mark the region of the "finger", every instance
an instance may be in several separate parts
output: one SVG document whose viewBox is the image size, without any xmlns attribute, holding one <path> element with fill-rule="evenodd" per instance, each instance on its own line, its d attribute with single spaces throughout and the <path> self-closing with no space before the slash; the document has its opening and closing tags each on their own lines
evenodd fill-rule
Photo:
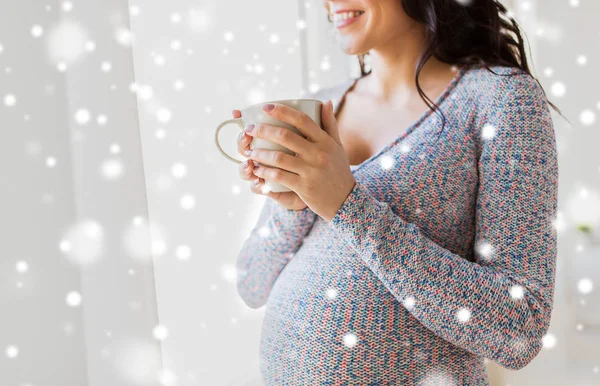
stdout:
<svg viewBox="0 0 600 386">
<path fill-rule="evenodd" d="M 335 140 L 338 144 L 342 145 L 338 130 L 337 126 L 337 122 L 334 114 L 332 101 L 328 100 L 322 107 L 321 116 L 322 121 L 325 132 Z"/>
<path fill-rule="evenodd" d="M 263 106 L 263 110 L 270 116 L 274 117 L 274 118 L 289 124 L 295 127 L 307 138 L 314 143 L 324 139 L 325 134 L 316 122 L 305 113 L 297 109 L 278 103 L 270 103 L 275 107 L 270 111 L 264 110 L 266 105 Z"/>
<path fill-rule="evenodd" d="M 268 165 L 274 168 L 284 169 L 286 171 L 295 174 L 297 177 L 304 169 L 305 162 L 299 158 L 281 151 L 256 148 L 254 149 L 248 149 L 249 153 L 244 153 L 245 156 L 260 164 L 261 168 L 264 165 Z M 254 170 L 258 169 L 255 165 Z"/>
<path fill-rule="evenodd" d="M 267 181 L 282 184 L 294 191 L 299 187 L 300 177 L 296 174 L 287 171 L 282 169 L 266 166 L 261 163 L 260 167 L 255 167 L 253 173 L 257 176 L 262 178 Z"/>
<path fill-rule="evenodd" d="M 284 200 L 283 204 L 284 202 L 290 200 L 286 200 L 284 195 L 291 192 L 273 192 L 265 185 L 265 181 L 259 177 L 258 179 L 251 182 L 251 191 L 254 193 L 264 195 L 273 199 L 277 201 Z"/>
<path fill-rule="evenodd" d="M 265 123 L 256 123 L 253 129 L 248 134 L 249 136 L 263 139 L 280 145 L 290 150 L 295 153 L 305 153 L 306 150 L 310 145 L 307 139 L 286 128 Z"/>
<path fill-rule="evenodd" d="M 243 152 L 246 150 L 250 143 L 252 139 L 246 134 L 245 134 L 243 130 L 238 136 L 237 141 L 237 149 L 238 153 L 243 155 Z M 241 111 L 235 108 L 232 112 L 232 116 L 235 118 L 240 118 L 242 115 Z"/>
<path fill-rule="evenodd" d="M 243 131 L 238 135 L 237 142 L 237 149 L 238 153 L 245 156 L 244 151 L 249 150 L 249 146 L 252 140 L 252 137 L 248 135 Z"/>
<path fill-rule="evenodd" d="M 257 178 L 254 174 L 253 172 L 253 168 L 254 168 L 252 160 L 249 160 L 249 159 L 239 164 L 241 165 L 238 166 L 238 171 L 239 177 L 243 180 L 251 181 Z"/>
<path fill-rule="evenodd" d="M 265 185 L 264 180 L 261 179 L 257 177 L 254 181 L 253 179 L 250 184 L 251 192 L 256 194 L 269 195 L 270 191 Z"/>
</svg>

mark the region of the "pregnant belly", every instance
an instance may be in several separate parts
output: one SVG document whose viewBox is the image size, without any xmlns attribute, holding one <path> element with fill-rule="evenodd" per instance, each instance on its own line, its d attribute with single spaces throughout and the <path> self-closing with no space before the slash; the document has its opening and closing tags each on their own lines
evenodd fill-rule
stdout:
<svg viewBox="0 0 600 386">
<path fill-rule="evenodd" d="M 261 370 L 267 385 L 294 384 L 302 385 L 327 384 L 328 380 L 344 381 L 367 385 L 378 379 L 388 381 L 405 377 L 404 371 L 409 370 L 420 361 L 431 359 L 427 351 L 423 350 L 422 329 L 419 324 L 385 288 L 365 265 L 354 259 L 328 261 L 322 253 L 312 256 L 306 255 L 307 249 L 301 249 L 281 273 L 272 289 L 266 308 L 262 329 L 260 353 Z"/>
<path fill-rule="evenodd" d="M 427 381 L 427 377 L 438 376 L 448 384 L 488 385 L 482 359 L 455 346 L 435 335 L 411 315 L 356 255 L 328 256 L 327 248 L 307 248 L 303 246 L 281 273 L 273 287 L 265 310 L 260 341 L 260 370 L 266 385 L 409 385 Z"/>
</svg>

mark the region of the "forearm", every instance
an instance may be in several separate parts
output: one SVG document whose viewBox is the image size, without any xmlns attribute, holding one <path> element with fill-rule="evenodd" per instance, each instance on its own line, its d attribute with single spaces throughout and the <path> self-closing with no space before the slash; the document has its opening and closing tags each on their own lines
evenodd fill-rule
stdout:
<svg viewBox="0 0 600 386">
<path fill-rule="evenodd" d="M 265 305 L 272 287 L 279 274 L 302 244 L 304 238 L 309 232 L 313 225 L 317 215 L 309 208 L 299 211 L 287 210 L 270 198 L 267 198 L 258 220 L 248 237 L 244 242 L 236 261 L 237 275 L 237 290 L 244 301 L 250 308 L 258 308 Z"/>
</svg>

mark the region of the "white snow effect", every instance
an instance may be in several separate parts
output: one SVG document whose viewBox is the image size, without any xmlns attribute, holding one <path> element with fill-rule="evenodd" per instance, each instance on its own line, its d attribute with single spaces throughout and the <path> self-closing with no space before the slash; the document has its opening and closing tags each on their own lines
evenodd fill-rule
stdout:
<svg viewBox="0 0 600 386">
<path fill-rule="evenodd" d="M 190 193 L 185 193 L 187 194 L 182 195 L 180 199 L 180 203 L 181 207 L 185 210 L 190 210 L 194 208 L 196 204 L 196 200 L 194 195 Z"/>
<path fill-rule="evenodd" d="M 354 347 L 357 343 L 358 341 L 358 337 L 353 333 L 348 333 L 343 336 L 343 343 L 346 347 L 350 348 Z"/>
<path fill-rule="evenodd" d="M 448 386 L 457 386 L 456 380 L 444 369 L 438 368 L 434 368 L 429 370 L 428 370 L 427 374 L 422 377 L 418 382 L 418 386 L 437 386 L 441 385 Z"/>
<path fill-rule="evenodd" d="M 114 36 L 117 42 L 123 46 L 127 47 L 133 44 L 135 39 L 134 35 L 128 28 L 122 27 L 120 27 L 115 30 Z"/>
<path fill-rule="evenodd" d="M 91 117 L 91 116 L 90 112 L 86 109 L 82 108 L 82 109 L 77 110 L 74 116 L 75 121 L 80 125 L 84 125 L 88 123 Z"/>
<path fill-rule="evenodd" d="M 182 18 L 181 14 L 176 12 L 170 15 L 170 19 L 172 23 L 177 24 L 181 22 Z"/>
<path fill-rule="evenodd" d="M 52 168 L 56 166 L 57 162 L 56 158 L 52 156 L 48 156 L 46 160 L 46 165 L 48 168 Z"/>
<path fill-rule="evenodd" d="M 100 175 L 106 180 L 116 180 L 120 178 L 124 173 L 124 166 L 123 162 L 119 159 L 114 159 L 110 158 L 112 159 L 107 159 L 102 162 L 100 166 Z"/>
<path fill-rule="evenodd" d="M 72 291 L 68 293 L 67 294 L 65 300 L 68 306 L 75 308 L 76 307 L 80 306 L 82 301 L 82 297 L 80 293 L 76 291 Z"/>
<path fill-rule="evenodd" d="M 59 67 L 59 65 L 65 69 L 72 64 L 82 59 L 85 52 L 89 50 L 89 40 L 87 32 L 78 22 L 71 20 L 63 20 L 52 26 L 48 34 L 47 43 L 47 50 L 50 61 Z"/>
<path fill-rule="evenodd" d="M 93 264 L 99 259 L 103 252 L 104 242 L 104 231 L 101 225 L 97 222 L 91 219 L 87 219 L 71 225 L 65 233 L 59 244 L 60 250 L 64 253 L 66 258 L 73 263 L 82 266 L 87 266 Z"/>
<path fill-rule="evenodd" d="M 19 351 L 18 347 L 13 345 L 10 345 L 6 347 L 5 352 L 6 356 L 11 359 L 13 359 L 17 357 L 19 353 Z"/>
<path fill-rule="evenodd" d="M 382 155 L 384 156 L 380 157 L 380 161 L 379 161 L 382 168 L 382 169 L 386 170 L 390 170 L 393 166 L 395 162 L 393 157 L 392 157 L 388 155 Z"/>
<path fill-rule="evenodd" d="M 581 112 L 581 113 L 579 117 L 582 124 L 586 126 L 590 126 L 594 124 L 596 120 L 596 117 L 594 112 L 590 109 L 586 109 Z"/>
<path fill-rule="evenodd" d="M 224 39 L 229 42 L 234 40 L 234 36 L 233 32 L 229 31 L 227 31 L 224 35 Z"/>
<path fill-rule="evenodd" d="M 556 344 L 556 338 L 553 334 L 549 333 L 547 333 L 542 339 L 543 348 L 548 349 L 552 349 Z"/>
<path fill-rule="evenodd" d="M 338 294 L 338 290 L 334 288 L 328 288 L 326 291 L 326 295 L 328 299 L 332 299 L 336 298 Z"/>
<path fill-rule="evenodd" d="M 566 87 L 564 83 L 557 81 L 551 85 L 551 93 L 556 97 L 561 97 L 565 95 L 566 91 Z"/>
<path fill-rule="evenodd" d="M 5 106 L 10 107 L 15 106 L 15 105 L 17 101 L 16 97 L 12 94 L 6 94 L 4 98 L 4 102 Z"/>
<path fill-rule="evenodd" d="M 168 337 L 169 333 L 168 328 L 163 325 L 159 324 L 154 327 L 152 333 L 153 331 L 153 335 L 157 340 L 162 341 L 166 339 Z"/>
<path fill-rule="evenodd" d="M 188 260 L 191 256 L 191 248 L 187 245 L 179 245 L 176 249 L 176 253 L 175 251 L 176 257 L 180 260 Z"/>
<path fill-rule="evenodd" d="M 105 61 L 101 63 L 101 70 L 106 73 L 111 71 L 112 69 L 112 64 L 110 62 L 106 61 Z"/>
<path fill-rule="evenodd" d="M 202 8 L 198 8 L 198 7 L 190 9 L 187 15 L 187 24 L 190 29 L 195 33 L 200 34 L 208 34 L 213 29 L 215 25 L 214 20 L 216 19 L 214 2 L 208 4 L 204 3 Z"/>
<path fill-rule="evenodd" d="M 21 260 L 17 262 L 15 267 L 17 272 L 21 273 L 25 273 L 28 271 L 29 267 L 28 263 L 26 261 L 22 260 Z"/>
<path fill-rule="evenodd" d="M 522 286 L 518 285 L 515 285 L 511 287 L 510 291 L 510 295 L 513 299 L 518 300 L 522 299 L 524 295 L 524 290 Z"/>
<path fill-rule="evenodd" d="M 119 144 L 115 143 L 113 143 L 112 145 L 111 143 L 109 150 L 111 154 L 119 154 L 121 152 L 121 148 Z"/>
<path fill-rule="evenodd" d="M 173 85 L 174 89 L 178 91 L 180 91 L 184 89 L 185 88 L 185 84 L 183 80 L 176 80 Z"/>
<path fill-rule="evenodd" d="M 172 114 L 170 110 L 164 107 L 162 107 L 157 110 L 156 115 L 157 120 L 162 123 L 166 123 L 170 121 L 172 117 Z"/>
<path fill-rule="evenodd" d="M 126 251 L 134 260 L 144 263 L 148 263 L 152 261 L 153 257 L 158 257 L 163 255 L 167 250 L 169 236 L 163 226 L 155 222 L 148 223 L 148 220 L 138 215 L 131 223 L 127 225 L 122 237 L 122 241 Z"/>
<path fill-rule="evenodd" d="M 43 27 L 42 27 L 39 25 L 34 25 L 31 29 L 31 33 L 33 37 L 38 38 L 42 36 L 44 32 Z"/>
<path fill-rule="evenodd" d="M 138 16 L 140 13 L 140 7 L 137 5 L 131 5 L 130 8 L 130 14 L 133 16 Z"/>
<path fill-rule="evenodd" d="M 593 288 L 593 283 L 591 279 L 587 278 L 583 278 L 578 281 L 578 282 L 577 286 L 578 290 L 581 294 L 588 294 L 592 292 Z"/>
<path fill-rule="evenodd" d="M 461 308 L 458 312 L 457 310 L 456 316 L 459 322 L 464 323 L 468 322 L 470 320 L 471 316 L 471 312 L 469 309 L 465 308 Z"/>
<path fill-rule="evenodd" d="M 269 228 L 266 225 L 259 228 L 258 231 L 259 236 L 264 238 L 268 237 L 271 233 Z"/>
<path fill-rule="evenodd" d="M 175 374 L 169 369 L 165 368 L 163 368 L 160 373 L 159 378 L 159 383 L 164 386 L 176 386 L 177 384 L 177 378 Z M 235 322 L 235 318 L 233 318 L 234 323 Z"/>
<path fill-rule="evenodd" d="M 476 250 L 481 257 L 486 260 L 490 259 L 494 253 L 494 249 L 492 245 L 488 242 L 483 241 L 479 241 L 476 246 Z"/>
<path fill-rule="evenodd" d="M 404 299 L 403 304 L 405 308 L 410 310 L 411 309 L 415 306 L 415 301 L 414 297 L 410 296 L 409 296 Z"/>
<path fill-rule="evenodd" d="M 494 138 L 496 133 L 496 129 L 493 125 L 486 123 L 483 127 L 481 132 L 482 138 L 487 140 L 492 139 Z"/>
<path fill-rule="evenodd" d="M 173 164 L 171 168 L 171 173 L 173 177 L 181 179 L 187 175 L 187 166 L 183 163 L 179 162 L 174 164 Z"/>
</svg>

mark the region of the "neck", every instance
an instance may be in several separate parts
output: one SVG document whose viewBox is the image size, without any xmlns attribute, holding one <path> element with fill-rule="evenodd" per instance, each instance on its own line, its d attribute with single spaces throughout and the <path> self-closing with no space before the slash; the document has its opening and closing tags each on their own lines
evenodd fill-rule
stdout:
<svg viewBox="0 0 600 386">
<path fill-rule="evenodd" d="M 401 36 L 391 39 L 384 44 L 374 48 L 369 51 L 371 62 L 371 73 L 366 77 L 368 92 L 386 101 L 402 104 L 419 94 L 415 83 L 416 69 L 419 57 L 425 48 L 424 34 L 420 27 L 416 27 Z M 449 76 L 452 76 L 451 65 L 439 61 L 431 56 L 425 63 L 419 74 L 419 84 L 425 93 L 438 87 L 440 83 L 444 84 Z"/>
</svg>

